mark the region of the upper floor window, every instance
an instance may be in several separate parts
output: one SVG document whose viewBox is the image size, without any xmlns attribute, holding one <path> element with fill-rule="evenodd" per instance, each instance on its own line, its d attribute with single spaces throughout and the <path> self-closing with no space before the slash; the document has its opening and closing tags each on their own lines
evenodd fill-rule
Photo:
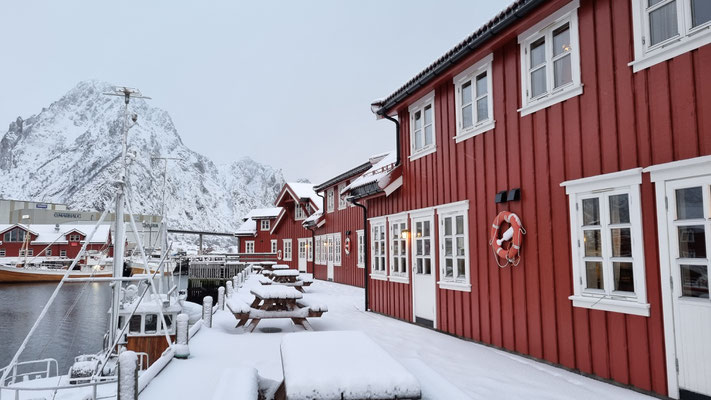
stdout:
<svg viewBox="0 0 711 400">
<path fill-rule="evenodd" d="M 410 159 L 413 160 L 436 151 L 435 128 L 435 120 L 434 103 L 435 93 L 433 90 L 408 108 L 410 120 Z"/>
<path fill-rule="evenodd" d="M 302 220 L 306 219 L 307 216 L 306 213 L 301 205 L 297 203 L 295 203 L 295 220 Z"/>
<path fill-rule="evenodd" d="M 646 296 L 640 196 L 641 168 L 581 179 L 562 183 L 569 196 L 574 293 L 570 298 L 574 306 L 648 316 L 649 312 Z"/>
<path fill-rule="evenodd" d="M 493 54 L 491 54 L 453 78 L 456 94 L 456 109 L 457 131 L 455 139 L 458 142 L 494 128 L 492 89 L 492 76 L 491 69 Z"/>
<path fill-rule="evenodd" d="M 69 241 L 72 242 L 76 242 L 80 241 L 80 235 L 76 234 L 73 234 L 69 235 Z"/>
<path fill-rule="evenodd" d="M 519 110 L 522 116 L 545 108 L 562 101 L 578 95 L 582 93 L 578 32 L 577 9 L 579 5 L 579 0 L 574 0 L 534 26 L 519 36 L 519 42 L 521 50 L 522 106 Z"/>
<path fill-rule="evenodd" d="M 327 191 L 327 212 L 330 213 L 334 211 L 334 189 L 332 188 Z"/>
<path fill-rule="evenodd" d="M 263 231 L 268 231 L 270 228 L 270 221 L 267 219 L 262 219 L 264 220 L 260 220 L 260 229 Z"/>
<path fill-rule="evenodd" d="M 341 194 L 346 185 L 345 182 L 338 185 L 338 209 L 341 210 L 346 208 L 347 206 L 347 202 L 343 196 Z"/>
<path fill-rule="evenodd" d="M 707 0 L 632 0 L 635 55 L 635 61 L 631 63 L 635 72 L 702 46 L 711 42 L 711 3 Z"/>
<path fill-rule="evenodd" d="M 8 242 L 23 242 L 25 239 L 26 231 L 20 228 L 14 228 L 9 231 L 5 233 L 3 237 L 3 241 Z"/>
</svg>

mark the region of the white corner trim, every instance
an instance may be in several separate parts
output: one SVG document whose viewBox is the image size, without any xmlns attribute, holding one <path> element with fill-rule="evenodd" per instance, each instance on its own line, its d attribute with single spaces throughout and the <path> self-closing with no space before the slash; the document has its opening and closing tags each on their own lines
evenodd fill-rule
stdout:
<svg viewBox="0 0 711 400">
<path fill-rule="evenodd" d="M 437 282 L 441 290 L 442 289 L 460 291 L 467 292 L 471 292 L 471 284 L 466 284 L 454 282 L 444 281 Z"/>
<path fill-rule="evenodd" d="M 566 188 L 566 194 L 600 190 L 624 186 L 639 185 L 642 180 L 641 175 L 643 171 L 642 168 L 635 168 L 627 170 L 599 175 L 561 182 L 560 186 Z"/>
<path fill-rule="evenodd" d="M 391 275 L 388 279 L 392 282 L 400 283 L 409 284 L 409 277 L 405 276 Z"/>
<path fill-rule="evenodd" d="M 378 280 L 387 281 L 388 279 L 387 275 L 385 274 L 375 273 L 371 273 L 370 276 L 371 279 Z"/>
<path fill-rule="evenodd" d="M 443 214 L 454 213 L 464 211 L 468 211 L 469 207 L 469 200 L 462 200 L 464 201 L 455 202 L 442 205 L 435 207 L 438 214 Z"/>
<path fill-rule="evenodd" d="M 453 137 L 456 143 L 458 143 L 475 136 L 493 129 L 495 128 L 495 123 L 496 121 L 492 119 L 487 120 L 483 121 L 479 124 L 465 130 Z"/>
<path fill-rule="evenodd" d="M 654 165 L 644 168 L 642 172 L 650 173 L 651 182 L 656 182 L 684 178 L 688 178 L 703 175 L 708 175 L 711 171 L 711 155 L 693 158 Z"/>
<path fill-rule="evenodd" d="M 403 179 L 402 175 L 396 179 L 388 185 L 385 187 L 384 192 L 386 196 L 386 197 L 393 193 L 396 190 L 401 187 L 403 183 Z"/>
<path fill-rule="evenodd" d="M 578 307 L 599 310 L 649 317 L 650 315 L 650 305 L 647 303 L 640 303 L 629 300 L 620 300 L 598 297 L 600 296 L 591 296 L 573 295 L 568 297 L 573 303 L 573 307 Z"/>
<path fill-rule="evenodd" d="M 437 149 L 435 145 L 430 146 L 413 154 L 408 157 L 409 161 L 413 161 L 420 158 L 436 152 Z"/>
<path fill-rule="evenodd" d="M 569 85 L 544 97 L 535 100 L 531 100 L 529 104 L 517 110 L 517 111 L 521 113 L 521 117 L 525 116 L 571 98 L 583 94 L 583 84 L 581 83 L 576 85 Z"/>
</svg>

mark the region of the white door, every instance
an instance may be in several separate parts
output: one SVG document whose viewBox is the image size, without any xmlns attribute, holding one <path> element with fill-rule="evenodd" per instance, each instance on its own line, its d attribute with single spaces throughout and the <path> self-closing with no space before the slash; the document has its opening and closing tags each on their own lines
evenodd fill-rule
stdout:
<svg viewBox="0 0 711 400">
<path fill-rule="evenodd" d="M 334 244 L 334 235 L 328 235 L 326 244 L 327 248 L 327 280 L 333 281 L 334 277 L 334 257 L 335 253 Z"/>
<path fill-rule="evenodd" d="M 434 241 L 433 218 L 430 216 L 421 218 L 412 218 L 412 256 L 413 262 L 412 270 L 413 276 L 414 318 L 416 323 L 432 327 L 436 327 L 435 323 L 436 319 L 436 285 L 434 255 Z"/>
<path fill-rule="evenodd" d="M 669 264 L 672 281 L 672 301 L 674 324 L 674 332 L 678 370 L 678 384 L 683 397 L 686 391 L 711 396 L 711 301 L 709 297 L 709 271 L 711 264 L 711 174 L 707 176 L 668 182 L 666 186 L 667 191 L 668 211 Z"/>
<path fill-rule="evenodd" d="M 307 239 L 298 239 L 298 270 L 301 272 L 306 272 L 307 264 Z"/>
</svg>

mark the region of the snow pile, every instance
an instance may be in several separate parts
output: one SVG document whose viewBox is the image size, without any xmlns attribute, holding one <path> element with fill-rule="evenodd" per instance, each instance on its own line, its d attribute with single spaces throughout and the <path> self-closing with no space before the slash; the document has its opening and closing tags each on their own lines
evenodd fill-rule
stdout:
<svg viewBox="0 0 711 400">
<path fill-rule="evenodd" d="M 229 400 L 233 399 L 248 400 L 257 400 L 259 392 L 259 377 L 256 369 L 248 367 L 242 367 L 240 368 L 229 368 L 223 371 L 219 379 L 217 387 L 212 397 L 213 400 Z"/>
<path fill-rule="evenodd" d="M 118 356 L 119 370 L 119 393 L 118 397 L 122 399 L 131 399 L 136 398 L 137 388 L 136 383 L 138 355 L 132 351 L 124 351 Z"/>
<path fill-rule="evenodd" d="M 239 314 L 245 314 L 250 312 L 250 306 L 246 303 L 236 296 L 232 296 L 227 299 L 226 304 L 229 309 L 232 313 Z"/>
<path fill-rule="evenodd" d="M 342 190 L 340 194 L 343 195 L 349 191 L 356 188 L 361 187 L 377 181 L 380 187 L 383 188 L 387 185 L 381 183 L 392 172 L 396 159 L 396 152 L 392 151 L 383 157 L 362 175 L 353 181 Z"/>
<path fill-rule="evenodd" d="M 303 297 L 302 293 L 292 287 L 273 284 L 275 285 L 259 286 L 255 286 L 251 288 L 251 293 L 263 299 L 299 299 Z"/>
<path fill-rule="evenodd" d="M 321 332 L 297 333 L 286 335 L 282 338 L 281 350 L 287 398 L 291 400 L 324 399 L 374 399 L 419 398 L 421 392 L 419 383 L 416 378 L 364 333 L 352 331 L 342 332 Z"/>
</svg>

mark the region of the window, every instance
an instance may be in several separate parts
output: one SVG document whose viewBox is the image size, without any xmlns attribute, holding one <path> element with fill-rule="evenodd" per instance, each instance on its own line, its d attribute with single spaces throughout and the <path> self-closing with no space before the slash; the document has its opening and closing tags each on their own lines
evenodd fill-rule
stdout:
<svg viewBox="0 0 711 400">
<path fill-rule="evenodd" d="M 440 287 L 446 289 L 470 291 L 471 287 L 469 276 L 468 233 L 468 201 L 438 207 L 439 223 L 440 267 Z"/>
<path fill-rule="evenodd" d="M 306 259 L 307 255 L 307 250 L 306 246 L 307 246 L 306 240 L 298 240 L 298 258 L 301 260 Z"/>
<path fill-rule="evenodd" d="M 383 219 L 371 221 L 371 276 L 377 279 L 379 275 L 383 277 L 387 274 L 386 267 L 386 243 L 385 220 Z"/>
<path fill-rule="evenodd" d="M 574 306 L 648 316 L 650 308 L 646 302 L 640 195 L 641 168 L 580 179 L 562 183 L 569 197 L 574 288 L 574 295 L 570 297 Z"/>
<path fill-rule="evenodd" d="M 416 275 L 432 275 L 434 270 L 434 263 L 433 238 L 434 234 L 433 209 L 421 212 L 411 212 L 412 239 L 413 273 Z"/>
<path fill-rule="evenodd" d="M 407 232 L 405 232 L 407 228 L 406 218 L 390 218 L 390 263 L 391 273 L 390 280 L 404 283 L 408 283 L 408 274 L 407 237 Z"/>
<path fill-rule="evenodd" d="M 267 219 L 264 219 L 260 220 L 260 228 L 262 231 L 266 231 L 270 230 L 270 221 Z"/>
<path fill-rule="evenodd" d="M 493 54 L 490 54 L 454 78 L 456 109 L 457 131 L 454 139 L 458 142 L 494 128 L 492 89 L 492 76 L 491 69 Z"/>
<path fill-rule="evenodd" d="M 327 212 L 330 213 L 334 211 L 334 190 L 330 188 L 327 192 Z"/>
<path fill-rule="evenodd" d="M 707 0 L 632 0 L 635 58 L 631 64 L 635 72 L 695 49 L 711 42 L 711 3 Z"/>
<path fill-rule="evenodd" d="M 334 239 L 333 235 L 327 235 L 326 243 L 325 243 L 327 251 L 327 260 L 329 265 L 334 263 Z"/>
<path fill-rule="evenodd" d="M 60 250 L 60 257 L 66 257 L 67 255 L 67 251 L 65 250 Z"/>
<path fill-rule="evenodd" d="M 276 239 L 272 239 L 270 245 L 270 253 L 277 253 L 278 242 Z"/>
<path fill-rule="evenodd" d="M 46 256 L 52 256 L 52 251 L 51 249 L 47 249 L 45 252 Z"/>
<path fill-rule="evenodd" d="M 20 250 L 19 253 L 19 257 L 32 256 L 33 256 L 33 249 L 29 249 L 27 250 Z"/>
<path fill-rule="evenodd" d="M 434 104 L 435 92 L 433 91 L 409 107 L 410 127 L 410 161 L 432 153 L 436 151 L 435 130 L 435 119 Z"/>
<path fill-rule="evenodd" d="M 364 249 L 365 251 L 364 230 L 358 230 L 357 233 L 357 267 L 364 268 L 365 264 L 365 254 Z"/>
<path fill-rule="evenodd" d="M 347 202 L 341 193 L 345 189 L 346 183 L 342 183 L 338 185 L 338 209 L 341 210 L 346 208 L 347 206 Z"/>
<path fill-rule="evenodd" d="M 32 250 L 34 249 L 28 249 L 27 251 L 27 255 L 29 256 L 33 256 L 34 251 Z"/>
<path fill-rule="evenodd" d="M 6 255 L 6 250 L 2 249 L 0 249 L 0 257 L 5 257 Z"/>
<path fill-rule="evenodd" d="M 157 333 L 158 314 L 146 314 L 144 317 L 144 333 L 149 334 L 153 334 Z"/>
<path fill-rule="evenodd" d="M 76 234 L 73 234 L 69 235 L 69 241 L 72 242 L 79 242 L 80 240 L 80 235 Z"/>
<path fill-rule="evenodd" d="M 296 203 L 295 204 L 295 220 L 302 220 L 306 219 L 307 215 L 303 208 L 300 204 Z"/>
<path fill-rule="evenodd" d="M 141 315 L 134 315 L 130 318 L 129 323 L 129 333 L 141 333 L 142 317 Z"/>
<path fill-rule="evenodd" d="M 3 241 L 8 242 L 22 242 L 26 239 L 25 238 L 26 231 L 20 228 L 14 228 L 9 231 L 5 233 L 3 237 Z"/>
<path fill-rule="evenodd" d="M 291 261 L 292 259 L 292 240 L 290 239 L 284 239 L 283 242 L 283 260 L 286 261 Z"/>
<path fill-rule="evenodd" d="M 341 233 L 337 233 L 333 235 L 334 239 L 334 265 L 337 266 L 341 266 L 342 262 L 342 254 L 341 237 Z"/>
<path fill-rule="evenodd" d="M 253 241 L 245 241 L 245 253 L 250 254 L 254 253 L 255 251 L 255 242 Z"/>
<path fill-rule="evenodd" d="M 161 326 L 169 333 L 174 333 L 172 329 L 173 325 L 173 315 L 171 314 L 164 314 L 164 317 L 165 321 L 161 323 Z"/>
<path fill-rule="evenodd" d="M 318 266 L 322 264 L 322 257 L 321 253 L 322 249 L 322 240 L 321 236 L 317 236 L 316 239 L 315 246 L 316 244 L 315 253 L 315 258 L 316 256 L 315 262 Z"/>
<path fill-rule="evenodd" d="M 312 260 L 313 262 L 313 239 L 311 238 L 310 237 L 307 241 L 306 247 L 307 251 L 307 261 L 311 262 Z"/>
<path fill-rule="evenodd" d="M 574 0 L 519 36 L 519 42 L 521 51 L 522 97 L 522 106 L 519 110 L 523 116 L 545 108 L 562 101 L 583 93 L 580 75 L 580 57 L 578 35 L 577 10 L 580 0 Z"/>
</svg>

